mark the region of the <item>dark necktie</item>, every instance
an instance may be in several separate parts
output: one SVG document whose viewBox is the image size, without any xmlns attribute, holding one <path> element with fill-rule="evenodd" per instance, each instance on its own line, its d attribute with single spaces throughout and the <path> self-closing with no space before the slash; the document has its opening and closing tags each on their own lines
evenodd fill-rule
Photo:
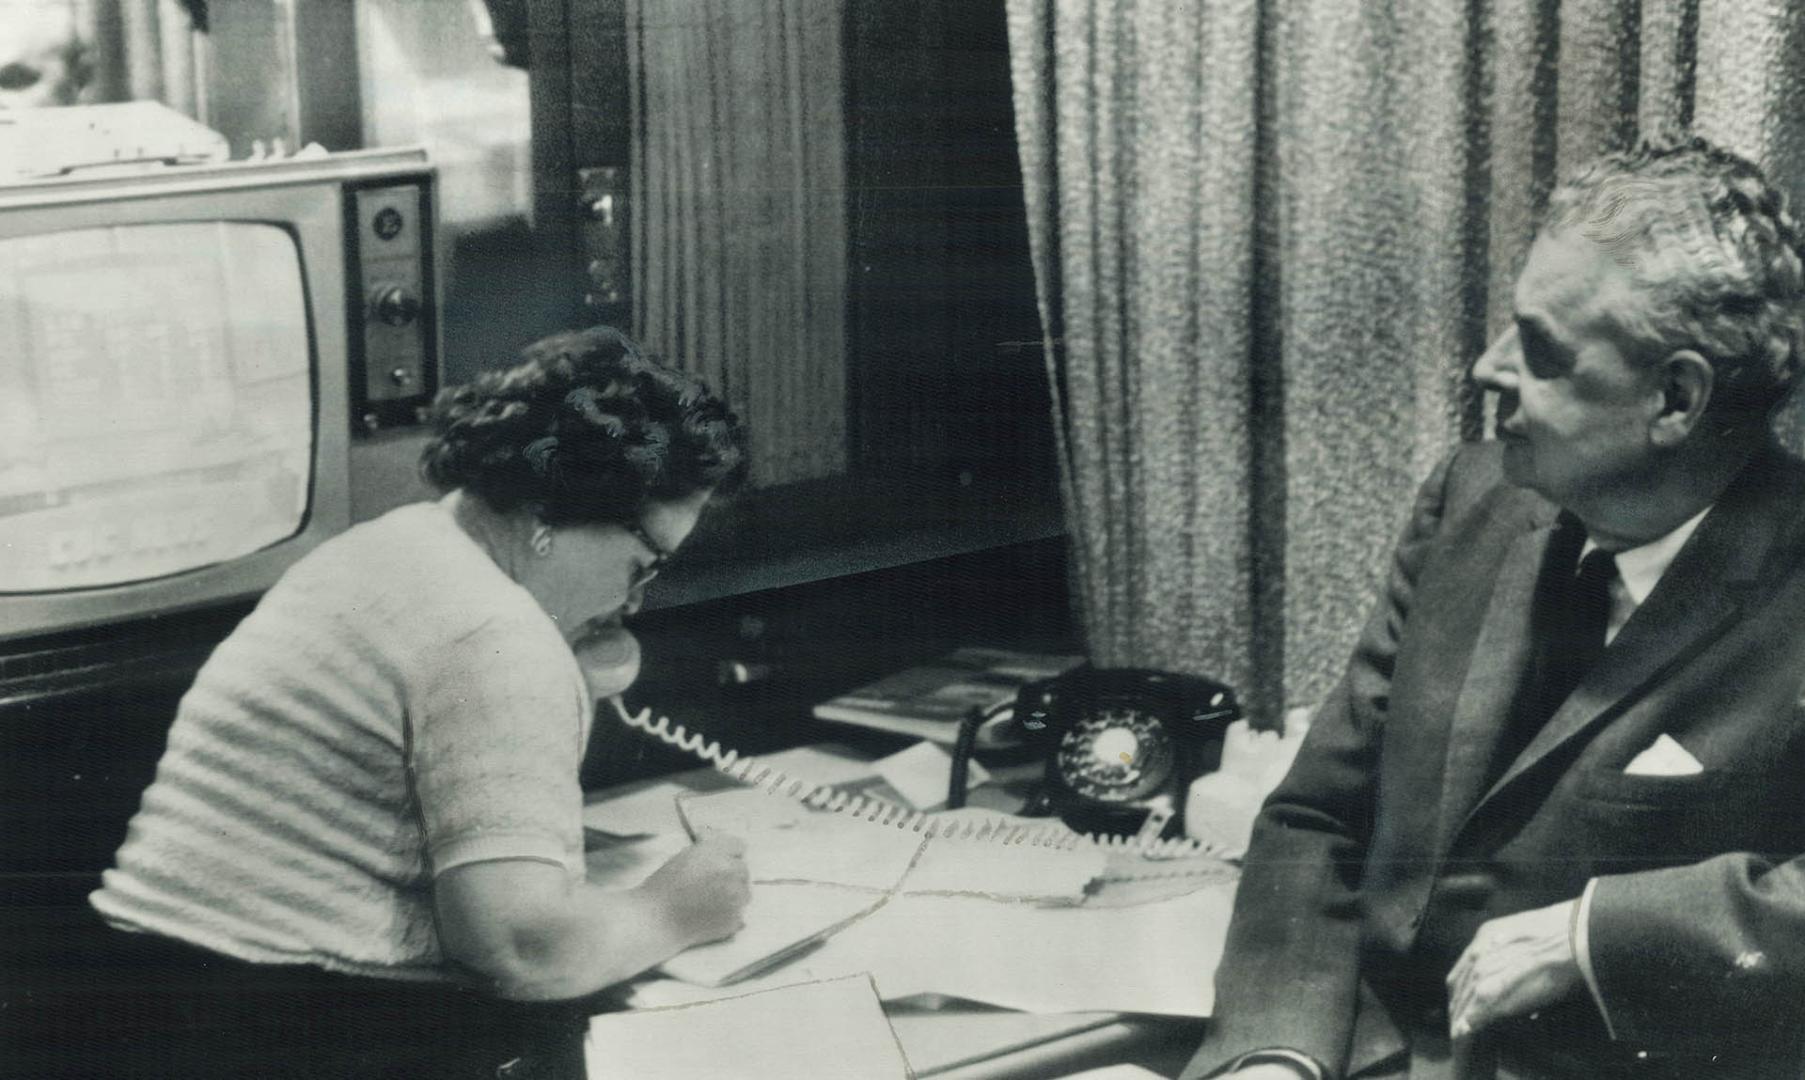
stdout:
<svg viewBox="0 0 1805 1080">
<path fill-rule="evenodd" d="M 1505 772 L 1572 692 L 1603 651 L 1610 610 L 1610 582 L 1617 576 L 1613 556 L 1599 549 L 1579 558 L 1586 537 L 1577 520 L 1564 519 L 1551 543 L 1550 562 L 1543 575 L 1535 603 L 1534 626 L 1536 658 L 1532 668 L 1533 681 L 1504 730 L 1489 769 L 1493 781 Z"/>
<path fill-rule="evenodd" d="M 1618 572 L 1612 554 L 1596 548 L 1582 558 L 1572 576 L 1555 578 L 1550 584 L 1543 642 L 1542 721 L 1553 715 L 1603 653 L 1610 612 L 1610 587 Z"/>
</svg>

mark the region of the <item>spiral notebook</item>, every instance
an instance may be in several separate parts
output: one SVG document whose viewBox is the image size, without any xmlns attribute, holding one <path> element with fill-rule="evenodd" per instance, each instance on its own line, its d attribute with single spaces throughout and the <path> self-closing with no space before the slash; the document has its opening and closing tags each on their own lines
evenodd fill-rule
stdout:
<svg viewBox="0 0 1805 1080">
<path fill-rule="evenodd" d="M 730 939 L 693 948 L 659 965 L 661 972 L 689 983 L 714 987 L 729 985 L 789 962 L 902 894 L 966 895 L 1001 900 L 1076 904 L 1088 884 L 1103 872 L 1108 856 L 1101 850 L 1070 851 L 927 834 L 905 829 L 875 828 L 867 821 L 814 810 L 752 788 L 681 799 L 682 815 L 698 832 L 719 831 L 745 840 L 751 894 L 742 929 Z"/>
</svg>

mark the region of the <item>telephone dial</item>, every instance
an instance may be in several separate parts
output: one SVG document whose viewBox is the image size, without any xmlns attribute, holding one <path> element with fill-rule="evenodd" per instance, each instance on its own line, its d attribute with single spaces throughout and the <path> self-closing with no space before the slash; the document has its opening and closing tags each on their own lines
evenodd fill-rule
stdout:
<svg viewBox="0 0 1805 1080">
<path fill-rule="evenodd" d="M 1143 668 L 1097 668 L 1086 665 L 1056 677 L 1027 684 L 1019 692 L 1013 716 L 1021 739 L 1045 755 L 1045 774 L 1025 814 L 1054 814 L 1077 832 L 1113 835 L 1137 834 L 1146 839 L 1183 834 L 1182 810 L 1191 780 L 1218 767 L 1227 727 L 1242 715 L 1232 689 L 1211 679 Z M 970 719 L 955 748 L 954 800 L 962 802 L 964 767 L 978 718 Z"/>
</svg>

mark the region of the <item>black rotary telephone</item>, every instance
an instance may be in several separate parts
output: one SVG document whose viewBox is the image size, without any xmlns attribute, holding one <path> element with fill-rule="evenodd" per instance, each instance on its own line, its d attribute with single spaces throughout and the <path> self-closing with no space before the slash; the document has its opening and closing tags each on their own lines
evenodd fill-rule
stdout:
<svg viewBox="0 0 1805 1080">
<path fill-rule="evenodd" d="M 1025 814 L 1055 813 L 1070 827 L 1086 833 L 1128 834 L 1138 832 L 1153 812 L 1171 814 L 1162 835 L 1180 835 L 1184 802 L 1191 780 L 1218 767 L 1226 728 L 1242 715 L 1234 693 L 1228 686 L 1206 678 L 1141 668 L 1096 668 L 1086 665 L 1054 678 L 1028 683 L 1018 692 L 1014 721 L 1021 740 L 1045 753 L 1045 775 Z M 983 717 L 973 717 L 963 726 L 954 756 L 953 796 L 962 796 L 970 737 Z"/>
</svg>

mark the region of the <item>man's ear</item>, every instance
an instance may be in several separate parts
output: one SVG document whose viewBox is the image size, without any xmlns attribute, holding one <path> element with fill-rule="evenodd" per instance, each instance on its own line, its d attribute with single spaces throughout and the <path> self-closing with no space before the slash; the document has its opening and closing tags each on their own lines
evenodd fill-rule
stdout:
<svg viewBox="0 0 1805 1080">
<path fill-rule="evenodd" d="M 1713 394 L 1715 373 L 1709 361 L 1696 351 L 1684 349 L 1673 352 L 1660 362 L 1655 373 L 1661 398 L 1660 409 L 1651 422 L 1650 437 L 1657 446 L 1677 446 L 1699 428 Z"/>
</svg>

